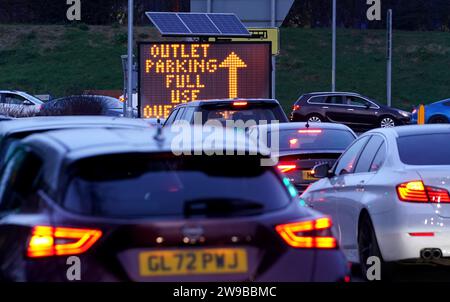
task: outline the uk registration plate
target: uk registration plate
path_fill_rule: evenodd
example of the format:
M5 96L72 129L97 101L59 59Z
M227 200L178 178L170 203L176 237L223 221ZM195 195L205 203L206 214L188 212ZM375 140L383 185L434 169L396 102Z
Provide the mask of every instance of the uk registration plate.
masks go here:
M316 178L312 175L311 170L305 170L303 171L302 172L302 176L303 180L311 181L315 181L318 179Z
M246 273L248 269L247 251L242 248L217 248L213 249L194 249L184 250L180 249L142 252L139 255L139 267L140 275L144 277L161 276L193 275L218 274Z

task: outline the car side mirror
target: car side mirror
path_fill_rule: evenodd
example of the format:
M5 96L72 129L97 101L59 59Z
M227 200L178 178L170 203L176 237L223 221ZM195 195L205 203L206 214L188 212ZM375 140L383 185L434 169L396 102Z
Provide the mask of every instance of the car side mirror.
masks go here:
M371 104L367 103L366 103L365 107L367 108L365 109L370 109L371 108Z
M24 105L30 106L35 104L33 103L32 102L28 100L24 100L23 102L23 106Z
M330 167L328 163L324 163L314 166L313 170L313 176L316 178L327 178L333 175L330 172Z

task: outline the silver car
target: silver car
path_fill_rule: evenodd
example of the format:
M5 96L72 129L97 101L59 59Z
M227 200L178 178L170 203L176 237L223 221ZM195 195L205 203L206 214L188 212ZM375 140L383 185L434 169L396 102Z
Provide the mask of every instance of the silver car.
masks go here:
M7 115L14 112L9 111L26 111L35 112L39 111L44 103L40 99L25 92L12 90L0 90L0 114Z
M387 129L377 129L366 133L356 140L337 161L332 169L326 164L314 167L314 176L322 179L310 186L301 197L311 207L331 216L336 223L336 229L340 243L349 261L361 264L364 273L368 271L368 257L377 256L381 260L382 268L390 269L393 262L405 262L447 264L450 254L450 125L428 125L426 126L405 126Z

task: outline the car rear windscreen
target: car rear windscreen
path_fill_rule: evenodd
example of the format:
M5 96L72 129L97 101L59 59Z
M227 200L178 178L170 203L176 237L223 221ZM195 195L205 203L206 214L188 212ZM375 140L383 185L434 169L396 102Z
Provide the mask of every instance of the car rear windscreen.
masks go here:
M244 158L222 156L160 157L138 154L112 155L83 160L73 166L70 173L72 175L63 202L63 207L77 213L96 216L128 218L170 216L182 216L186 217L197 216L238 216L253 215L276 210L284 207L291 201L287 189L272 168L260 167L259 159L248 160Z
M344 150L354 141L355 137L351 132L343 130L329 129L295 129L283 130L281 129L279 133L279 151L302 150Z
M278 121L281 123L288 122L288 119L278 104L270 103L268 104L249 104L241 106L234 106L230 105L222 106L202 106L201 111L203 115L202 117L204 123L209 120L219 120L224 126L227 120L239 121L255 121L256 124L260 124L261 121L266 121L268 125L273 121Z
M450 165L450 133L436 133L434 134L412 135L398 137L397 142L400 159L404 164L411 165Z

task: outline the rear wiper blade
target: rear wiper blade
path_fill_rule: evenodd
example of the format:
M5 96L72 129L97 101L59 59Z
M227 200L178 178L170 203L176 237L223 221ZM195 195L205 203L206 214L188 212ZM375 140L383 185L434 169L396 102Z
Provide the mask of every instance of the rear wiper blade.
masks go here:
M258 202L241 199L213 198L207 198L209 199L204 199L186 200L184 207L184 215L187 217L196 216L219 217L238 215L252 215L261 213L265 206Z

